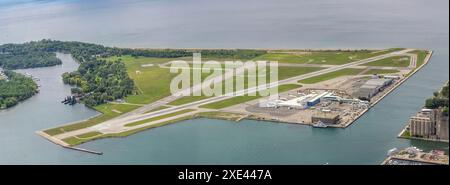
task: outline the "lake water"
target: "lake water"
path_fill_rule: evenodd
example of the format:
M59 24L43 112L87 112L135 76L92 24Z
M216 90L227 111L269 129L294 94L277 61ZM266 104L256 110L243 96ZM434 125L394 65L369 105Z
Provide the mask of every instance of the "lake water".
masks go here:
M428 142L397 139L396 136L410 116L420 109L425 99L430 96L449 78L449 39L448 0L428 1L424 0L392 1L388 0L372 1L349 0L335 1L277 1L257 0L241 1L237 0L221 1L196 0L192 1L173 0L131 1L109 1L93 2L85 0L55 1L15 1L7 0L0 2L0 43L21 42L46 38L65 40L75 40L122 47L177 48L378 48L403 47L431 49L435 52L429 64L383 100L347 129L316 129L306 126L245 120L238 123L226 121L205 119L189 120L142 132L126 138L104 139L84 144L79 147L105 152L100 156L67 150L55 145L36 135L35 131L90 117L98 114L82 105L69 106L59 103L70 91L70 87L62 84L61 76L63 72L76 70L77 64L66 55L62 55L64 65L46 68L21 70L40 78L40 93L10 109L0 112L0 164L325 164L379 164L385 157L387 150L395 147L400 148L412 145L427 149L442 149L448 151L448 145Z

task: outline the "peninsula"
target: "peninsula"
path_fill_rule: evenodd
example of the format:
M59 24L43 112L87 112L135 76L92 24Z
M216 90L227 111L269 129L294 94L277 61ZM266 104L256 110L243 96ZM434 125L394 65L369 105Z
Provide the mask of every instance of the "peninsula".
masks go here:
M322 50L290 49L286 50L276 49L136 49L105 47L101 45L77 42L43 40L23 44L32 45L37 51L70 53L80 64L79 70L62 75L64 82L73 86L72 93L78 100L103 114L86 120L36 132L40 135L57 144L67 147L74 146L92 140L109 137L122 137L148 129L191 118L203 117L234 120L249 119L266 120L286 123L310 125L317 128L334 127L345 128L356 120L390 92L396 88L427 63L433 52L421 49L398 48L384 49L368 49ZM246 84L243 90L232 91L233 97L226 93L219 96L208 96L204 94L197 96L174 96L170 91L170 82L179 74L170 72L170 65L179 60L193 61L193 53L201 53L204 61L213 60L222 63L229 61L265 61L278 63L278 74L276 83L270 82L263 84ZM202 84L193 84L186 90L193 91L200 90L205 81L221 82L229 78L252 78L244 69L241 73L230 74L226 72L217 76L211 73L201 73ZM269 89L278 88L277 98L249 95L259 90L262 86ZM193 74L196 69L191 62L188 68ZM270 76L271 71L267 71L261 76Z
M109 137L122 137L144 130L187 119L202 117L232 120L251 119L264 120L296 124L304 124L319 128L334 127L343 128L347 127L393 90L426 64L432 55L432 51L405 48L320 50L304 49L136 49L107 47L96 44L48 40L43 40L20 44L7 44L0 47L1 67L11 69L57 65L61 62L56 56L56 52L69 53L80 65L77 71L63 74L64 83L72 85L72 97L103 114L90 119L36 132L56 144L68 147L92 140ZM187 78L192 77L197 73L202 83L189 85L184 91L197 92L197 96L181 96L172 94L170 90L171 81L180 74L171 72L171 67L175 61L188 61L187 68L188 74ZM227 61L267 61L270 66L276 65L276 81L268 81L268 77L274 72L267 69L256 69L257 75L250 74L250 68L241 68L237 66L231 73L225 69ZM194 59L196 53L200 54L203 61L216 61L219 65L206 71L195 67ZM221 86L220 90L224 94L211 96L202 93L206 86ZM238 89L235 81L229 86L222 86L222 82L231 79L236 80L240 78L245 79L243 88ZM276 96L261 96L261 89L269 90L278 89ZM249 82L251 78L258 79L258 84ZM22 55L28 51L32 51L32 55Z

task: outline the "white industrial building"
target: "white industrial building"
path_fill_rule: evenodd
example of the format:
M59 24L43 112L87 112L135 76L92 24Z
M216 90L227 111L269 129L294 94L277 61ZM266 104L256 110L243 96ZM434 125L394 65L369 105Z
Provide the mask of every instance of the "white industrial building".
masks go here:
M282 98L263 100L262 99L259 103L259 107L273 108L280 107L287 107L297 109L305 109L307 108L315 105L321 101L334 100L339 101L343 98L336 96L334 96L333 93L329 92L324 92L319 94L315 93L309 94L301 94L299 95L301 96L290 99Z
M282 101L278 103L278 106L284 107L288 107L298 109L304 109L308 107L307 103L309 100L310 99L316 96L316 94L309 94L307 95L306 95L291 99L286 101Z
M397 75L384 75L383 77L387 79L400 79L401 77Z

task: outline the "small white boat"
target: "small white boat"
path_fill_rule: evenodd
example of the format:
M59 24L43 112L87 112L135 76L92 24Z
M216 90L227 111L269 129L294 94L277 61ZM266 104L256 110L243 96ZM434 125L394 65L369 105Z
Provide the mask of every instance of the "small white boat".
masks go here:
M319 128L324 128L328 127L328 125L320 121L317 122L311 125L314 127Z

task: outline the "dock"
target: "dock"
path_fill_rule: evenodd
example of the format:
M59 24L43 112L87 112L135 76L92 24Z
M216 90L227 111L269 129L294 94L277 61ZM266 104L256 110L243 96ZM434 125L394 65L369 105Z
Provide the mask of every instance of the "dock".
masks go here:
M76 147L64 146L64 148L66 148L74 150L88 153L100 155L103 155L103 152L99 152L91 150L80 148Z

